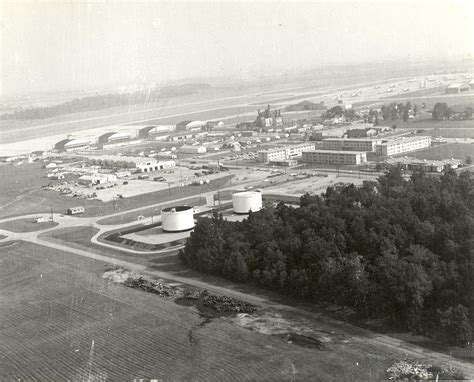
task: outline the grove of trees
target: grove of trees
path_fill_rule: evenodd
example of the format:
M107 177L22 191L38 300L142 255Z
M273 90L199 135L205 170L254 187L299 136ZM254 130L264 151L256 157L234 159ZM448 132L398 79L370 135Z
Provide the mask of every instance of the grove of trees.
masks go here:
M451 170L438 177L415 172L407 181L399 168L393 168L376 182L366 182L359 189L353 185L328 188L323 196L303 195L298 209L281 204L251 214L243 222L229 222L215 212L213 218L199 220L184 249L180 251L180 260L193 269L219 275L238 282L248 282L316 303L324 303L350 307L362 318L384 318L397 325L401 324L407 329L437 337L447 343L463 345L471 341L474 312L474 263L473 259L474 201L473 181L467 171L459 175Z
M412 110L412 105L410 101L408 101L404 104L394 102L387 105L383 105L381 108L382 117L384 121L391 120L393 121L401 119L405 122L409 120L409 113L411 110L416 117L418 110L417 105L413 106Z
M461 120L468 120L472 119L473 112L473 108L471 106L467 106L462 110L455 111L445 103L435 103L432 113L432 118L437 121L450 120L450 119Z
M1 115L0 119L5 120L43 119L65 114L103 109L113 107L137 104L157 102L160 99L178 96L194 94L210 87L208 84L185 84L181 85L158 87L151 88L146 91L139 91L131 93L115 94L103 94L75 99L58 105L41 107L35 107L17 110L11 113Z

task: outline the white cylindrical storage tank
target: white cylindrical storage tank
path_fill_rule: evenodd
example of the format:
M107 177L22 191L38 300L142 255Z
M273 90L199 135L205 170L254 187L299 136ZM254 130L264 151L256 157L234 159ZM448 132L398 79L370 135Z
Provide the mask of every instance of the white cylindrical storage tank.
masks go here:
M245 192L240 192L232 194L233 207L234 213L239 214L247 214L251 211L254 212L258 211L262 209L262 195L260 191L243 191Z
M161 213L162 223L162 230L165 232L180 232L190 230L194 228L193 207L189 206L176 206L162 209Z

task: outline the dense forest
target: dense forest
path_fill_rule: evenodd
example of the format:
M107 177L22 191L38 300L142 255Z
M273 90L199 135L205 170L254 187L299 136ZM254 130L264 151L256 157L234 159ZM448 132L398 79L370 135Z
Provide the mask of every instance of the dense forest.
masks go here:
M465 345L471 340L474 311L473 235L474 187L468 171L458 175L453 170L436 177L417 172L407 180L399 169L393 168L376 182L365 182L361 188L350 185L335 188L329 187L323 196L303 195L298 209L279 204L251 214L242 222L228 222L215 212L213 219L200 219L179 257L185 264L197 270L220 275L237 282L248 282L316 303L333 304L349 307L363 319L381 318L415 332L433 336L449 344Z
M184 85L157 87L151 88L146 91L139 91L131 93L113 94L104 94L75 99L58 105L43 107L36 107L18 110L8 114L3 114L0 118L4 120L9 120L13 119L17 120L40 119L49 118L60 115L79 112L98 110L113 107L137 104L152 103L162 99L179 96L196 94L211 87L207 84L185 84Z

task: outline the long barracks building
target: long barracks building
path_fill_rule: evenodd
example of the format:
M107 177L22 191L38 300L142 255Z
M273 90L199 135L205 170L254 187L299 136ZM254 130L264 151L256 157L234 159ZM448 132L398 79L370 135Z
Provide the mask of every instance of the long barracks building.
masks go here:
M266 150L258 151L258 161L260 162L267 163L273 161L282 161L299 157L301 157L302 153L306 151L310 151L315 149L315 143L303 143L301 144L275 148Z
M303 152L301 161L306 163L331 164L354 165L358 165L367 163L367 156L366 152L358 151L353 151L343 150L339 151L331 150L315 150Z

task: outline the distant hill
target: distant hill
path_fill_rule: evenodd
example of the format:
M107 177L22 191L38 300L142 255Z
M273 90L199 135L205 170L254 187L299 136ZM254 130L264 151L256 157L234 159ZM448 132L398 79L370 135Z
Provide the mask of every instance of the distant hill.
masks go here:
M202 83L195 84L187 84L159 87L152 88L145 91L139 91L131 93L126 93L104 94L79 98L53 106L37 107L16 110L10 113L4 114L0 117L3 120L16 120L43 119L65 114L103 109L120 106L134 104L152 103L163 99L181 96L196 94L211 88L210 84Z

